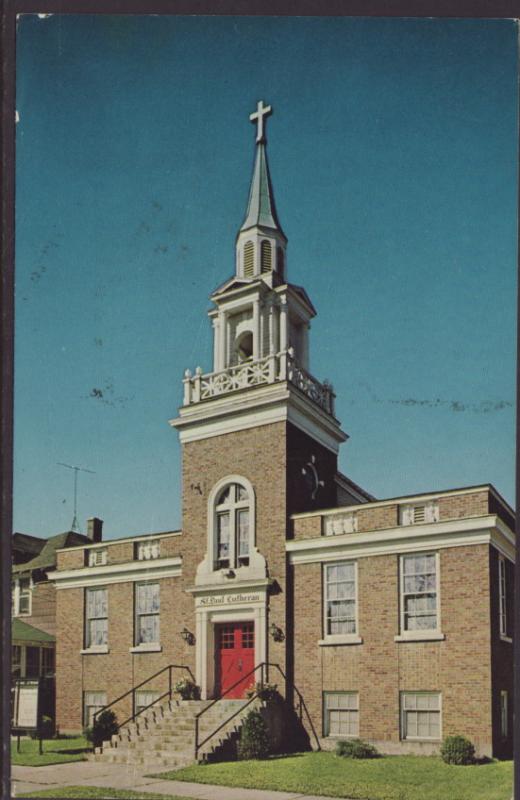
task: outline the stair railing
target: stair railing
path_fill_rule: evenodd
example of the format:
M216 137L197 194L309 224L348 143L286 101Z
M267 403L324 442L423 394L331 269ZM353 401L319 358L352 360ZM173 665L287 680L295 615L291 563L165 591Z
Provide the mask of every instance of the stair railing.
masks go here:
M192 681L195 683L195 679L189 667L185 665L170 664L168 665L129 690L93 714L93 723L95 723L97 717L102 713L130 695L132 695L132 715L123 722L117 725L117 731L130 722L134 721L137 717L162 700L166 697L171 701L173 690L172 673L173 669L179 669L187 671ZM143 686L164 673L168 670L168 690L146 706L142 708L136 713L135 692Z
M300 722L303 724L303 719L304 713L317 745L317 750L321 750L320 742L304 700L303 696L294 683L290 682L278 663L265 662L261 662L228 688L220 697L216 698L197 714L195 716L195 760L197 760L200 749L234 718L239 714L256 699L261 696L265 681L264 679L266 675L268 676L269 667L275 668L281 675L284 680L287 687L291 687L298 697L298 714ZM199 741L200 719L205 713L251 675L255 674L260 669L260 687L259 691L254 691L246 703L228 717L214 730L201 741Z

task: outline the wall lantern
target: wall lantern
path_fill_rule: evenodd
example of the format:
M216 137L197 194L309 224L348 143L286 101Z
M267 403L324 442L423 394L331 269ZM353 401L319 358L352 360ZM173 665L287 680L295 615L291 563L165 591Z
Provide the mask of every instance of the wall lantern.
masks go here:
M191 633L185 626L181 632L181 636L186 644L190 645L194 645L195 641L195 637L193 633Z
M283 642L285 639L285 635L282 630L273 622L270 626L269 631L272 637L275 642Z

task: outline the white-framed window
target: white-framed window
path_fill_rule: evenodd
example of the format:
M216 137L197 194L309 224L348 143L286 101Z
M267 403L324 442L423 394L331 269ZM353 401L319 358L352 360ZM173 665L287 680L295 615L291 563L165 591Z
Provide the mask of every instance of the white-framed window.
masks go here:
M326 516L324 518L324 535L328 536L339 535L356 532L358 528L357 523L357 515L351 511L347 513L337 514Z
M504 739L508 737L508 693L505 689L500 692L500 709L501 731L501 735Z
M420 631L439 631L438 594L438 557L436 553L417 553L400 556L401 632L403 634Z
M146 644L158 644L160 632L160 588L158 582L148 582L135 585L135 646Z
M251 522L253 517L251 491L241 483L234 481L227 484L220 489L215 497L213 513L213 525L214 537L213 548L215 569L236 568L249 565L251 546L253 535Z
M135 714L139 713L157 701L161 694L157 691L142 690L138 690L135 694Z
M107 588L90 588L85 590L85 647L88 649L103 648L108 645L108 613Z
M107 565L107 548L96 548L88 551L88 566L92 567L96 566Z
M345 561L324 565L324 628L326 636L345 635L353 635L357 633L357 563L353 561Z
M441 740L441 694L434 692L401 692L401 733L402 739L412 739Z
M137 560L150 560L160 558L160 539L153 539L148 541L140 541L136 543L136 556Z
M85 691L83 697L83 717L84 727L92 727L94 720L94 714L99 711L107 705L107 696L105 691Z
M33 584L31 576L22 576L15 579L12 589L12 610L14 616L30 616L32 608L32 592Z
M324 692L324 736L331 736L355 737L359 736L359 696L357 692Z
M399 521L401 525L409 525L435 522L439 521L439 504L437 500L430 501L421 503L421 502L405 504L399 505Z
M501 636L507 636L507 594L506 567L505 558L500 554L498 559L499 583L499 627Z

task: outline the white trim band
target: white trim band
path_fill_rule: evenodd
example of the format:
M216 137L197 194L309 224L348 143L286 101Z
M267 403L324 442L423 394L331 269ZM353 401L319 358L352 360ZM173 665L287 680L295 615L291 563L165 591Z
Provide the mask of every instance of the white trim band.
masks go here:
M132 582L143 580L153 580L170 577L179 577L182 573L182 557L167 558L127 562L114 565L107 565L96 567L88 567L72 570L58 570L48 573L49 579L54 581L57 589L86 587L125 582Z

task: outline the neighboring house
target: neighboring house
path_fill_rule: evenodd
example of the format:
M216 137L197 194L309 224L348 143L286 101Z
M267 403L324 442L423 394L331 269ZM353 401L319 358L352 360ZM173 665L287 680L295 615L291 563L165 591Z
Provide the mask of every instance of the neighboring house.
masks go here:
M182 531L58 549L56 570L50 575L57 589L57 716L61 731L80 731L100 708L172 663L191 668L204 698L240 696L256 678L250 671L264 662L277 663L287 676L287 683L273 667L268 677L291 699L294 685L302 693L310 718L303 721L317 732L323 747L331 747L338 738L362 736L389 753L436 753L444 735L465 734L473 740L480 756L512 756L514 512L490 484L377 500L337 471L339 446L347 439L335 414L333 388L309 374L309 322L316 313L305 289L286 281L286 239L277 218L265 150L265 135L260 128L247 212L236 239L236 274L214 292L209 313L214 335L214 363L211 373L184 373L184 403L172 425L179 431L182 448ZM133 707L130 696L115 707L120 722L168 691L167 671L138 690Z
M89 533L85 535L70 531L44 539L20 533L13 534L12 601L12 678L51 677L55 672L56 600L54 583L48 579L48 572L56 568L56 554L58 549L90 543L97 537L101 538L101 521L94 519L88 521Z

